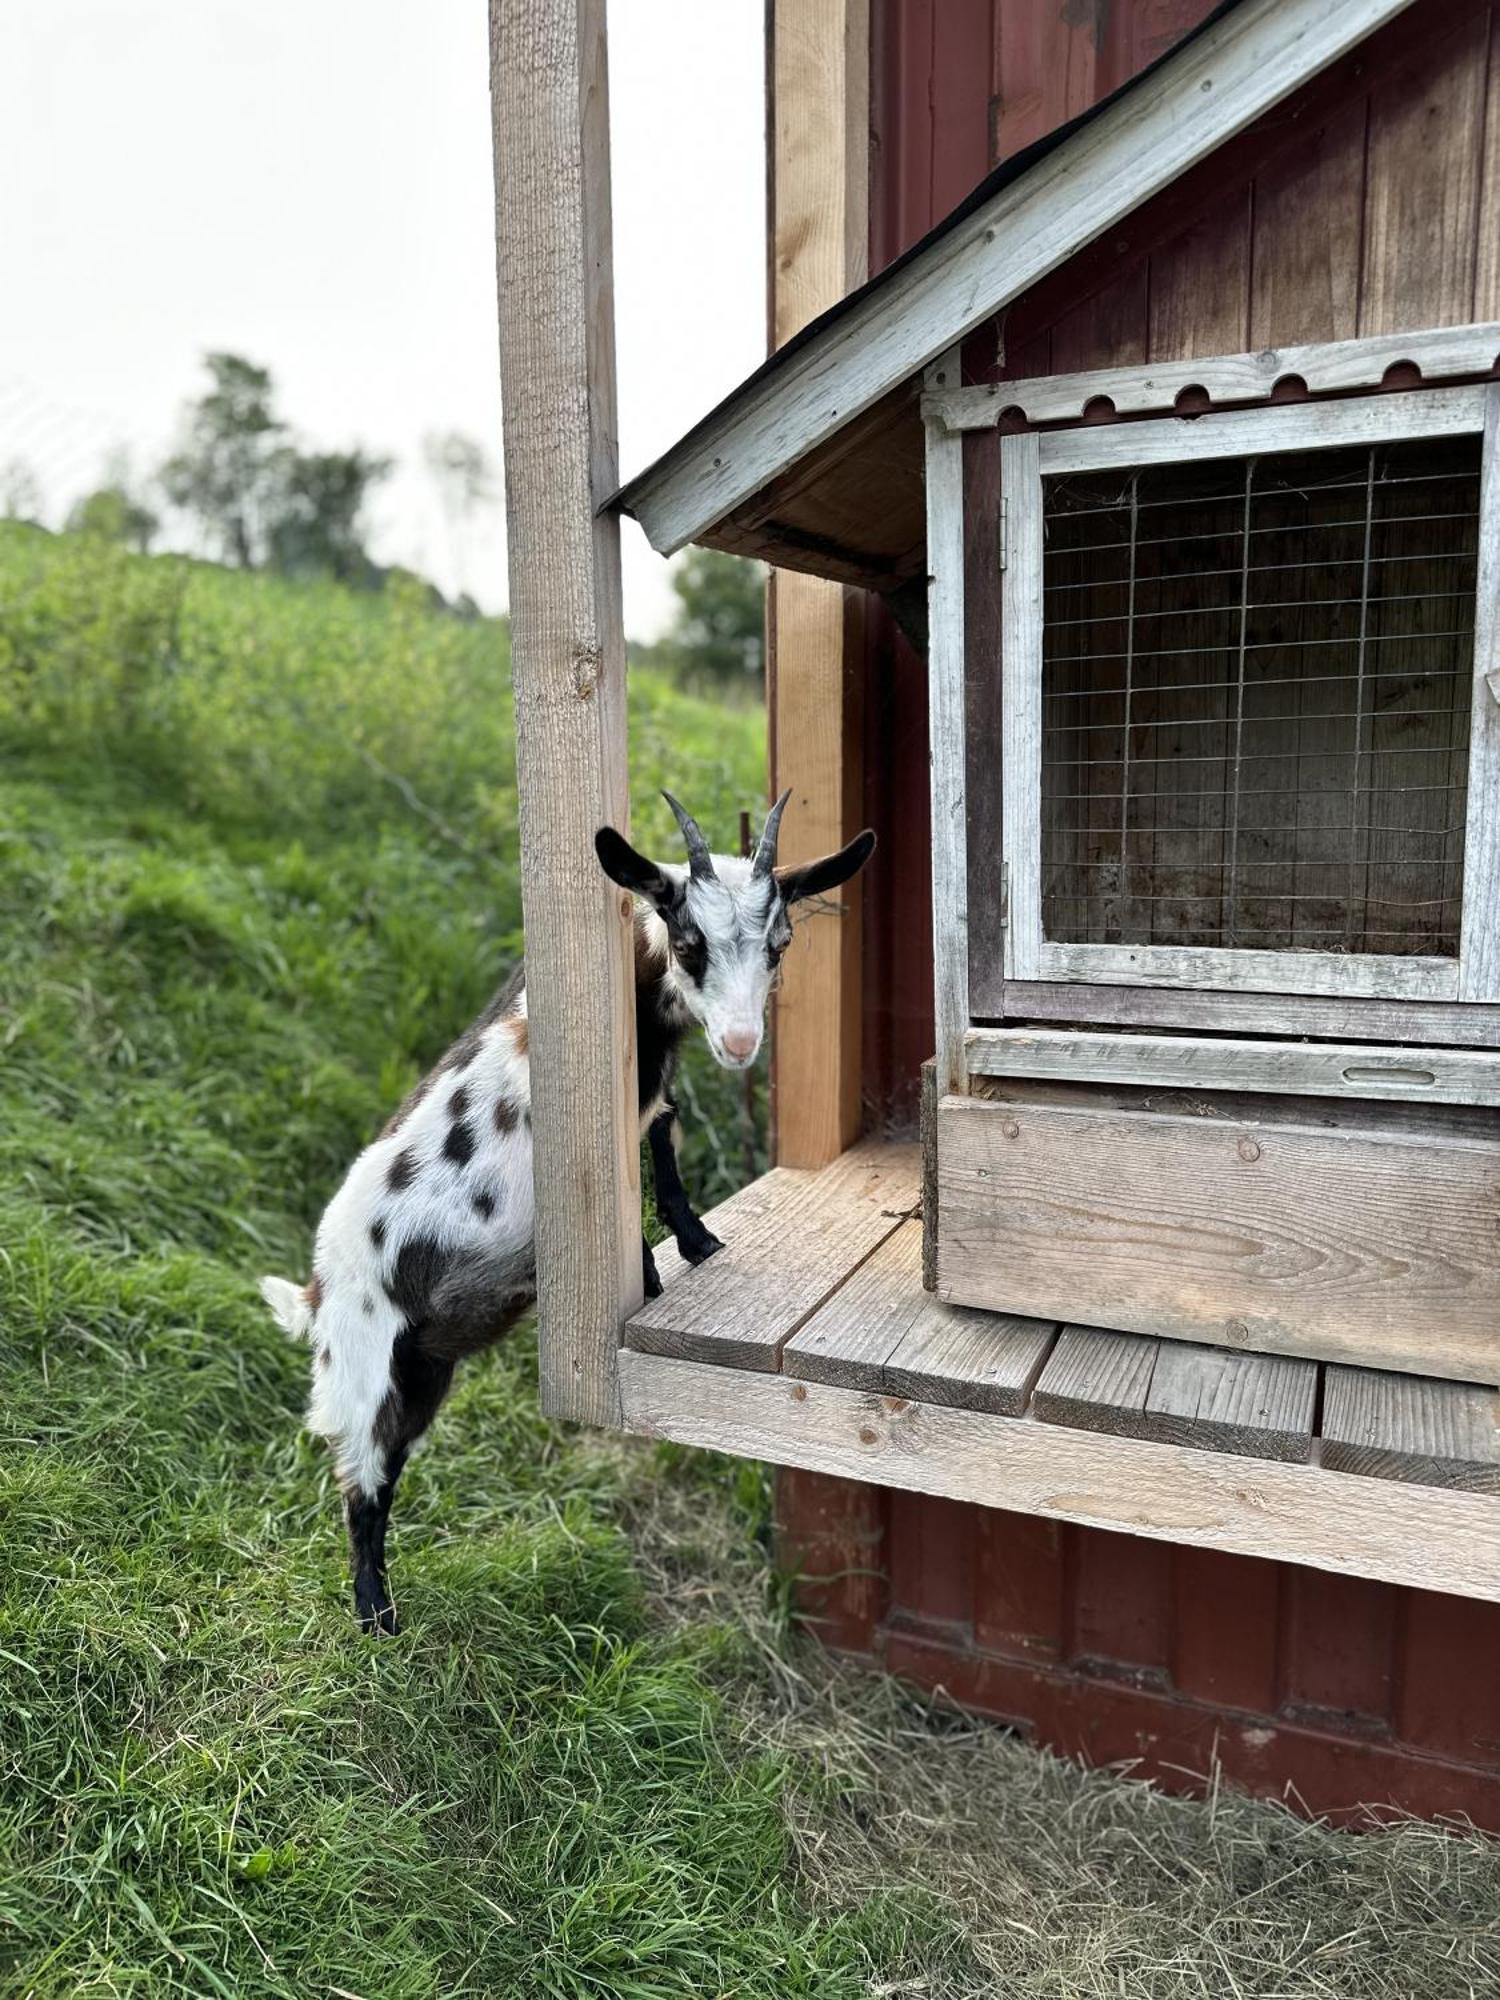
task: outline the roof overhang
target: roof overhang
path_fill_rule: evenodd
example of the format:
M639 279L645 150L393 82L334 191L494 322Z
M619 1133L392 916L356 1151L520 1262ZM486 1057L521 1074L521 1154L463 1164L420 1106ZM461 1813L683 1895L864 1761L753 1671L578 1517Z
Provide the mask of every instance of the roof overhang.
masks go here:
M914 249L802 331L610 503L638 519L653 547L665 556L694 541L878 589L893 590L923 568L921 372L928 364L1410 5L1412 0L1230 0L1183 42L1107 101L998 169Z

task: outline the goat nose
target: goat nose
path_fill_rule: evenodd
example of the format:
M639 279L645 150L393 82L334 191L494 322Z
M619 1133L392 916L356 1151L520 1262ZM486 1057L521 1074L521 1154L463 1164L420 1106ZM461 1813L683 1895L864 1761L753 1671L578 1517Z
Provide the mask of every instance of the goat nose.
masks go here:
M755 1054L758 1046L759 1036L755 1030L727 1031L723 1037L723 1046L726 1053L730 1058L739 1061L747 1060Z

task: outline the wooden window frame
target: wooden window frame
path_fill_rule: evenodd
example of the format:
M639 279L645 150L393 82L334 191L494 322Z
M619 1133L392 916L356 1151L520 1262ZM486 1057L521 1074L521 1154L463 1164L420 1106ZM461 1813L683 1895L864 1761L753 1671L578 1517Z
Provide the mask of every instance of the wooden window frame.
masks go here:
M1010 434L999 440L1002 495L1001 606L1004 918L1003 975L1006 981L1140 986L1236 993L1290 994L1419 1002L1500 1002L1500 940L1493 915L1500 900L1500 707L1490 685L1500 654L1500 387L1489 384L1214 413L1191 420L1173 418ZM1067 944L1043 936L1041 881L1043 480L1051 474L1470 434L1483 436L1473 668L1473 706L1459 954L1456 958L1156 945Z

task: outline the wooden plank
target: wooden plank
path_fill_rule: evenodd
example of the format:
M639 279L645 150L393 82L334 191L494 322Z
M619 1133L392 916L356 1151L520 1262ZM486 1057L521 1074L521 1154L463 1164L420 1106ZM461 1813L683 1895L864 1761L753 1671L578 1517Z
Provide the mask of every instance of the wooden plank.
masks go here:
M1211 993L1180 989L1007 981L997 1013L1003 1017L1139 1028L1145 1026L1230 1033L1251 1033L1490 1048L1500 1047L1500 1008L1474 1005L1246 993Z
M739 1369L776 1369L784 1342L916 1207L920 1166L918 1147L866 1142L817 1175L801 1176L766 1190L760 1212L718 1254L686 1274L660 1298L647 1303L626 1325L625 1341L639 1351L708 1360Z
M1123 946L1047 942L1040 946L1036 968L1042 980L1195 987L1217 990L1452 1002L1459 997L1460 968L1457 960L1373 953L1343 954L1310 950L1271 950L1159 945Z
M1397 71L1377 80L1370 96L1360 331L1376 334L1416 323L1458 323L1469 319L1474 289L1476 225L1494 229L1493 215L1481 226L1477 210L1489 22L1487 6L1438 10L1429 42ZM1425 246L1421 256L1411 254L1415 242Z
M1133 1334L1065 1325L1035 1387L1031 1410L1041 1421L1140 1438L1159 1342Z
M923 416L959 431L992 428L1006 411L1019 410L1031 424L1079 420L1088 404L1112 403L1117 418L1173 409L1183 389L1201 389L1216 406L1265 402L1279 382L1296 375L1315 394L1378 388L1389 369L1405 364L1420 368L1426 386L1453 378L1488 374L1500 359L1500 323L1490 320L1481 324L1432 328L1382 336L1262 348L1252 352L1206 354L1117 368L1098 368L924 393ZM1176 429L1179 439L1192 436L1186 422Z
M1477 208L1477 246L1473 314L1474 320L1488 320L1500 315L1500 231L1494 227L1494 218L1500 211L1500 20L1492 11L1486 112L1484 119L1484 143Z
M933 1298L921 1285L921 1229L909 1222L887 1239L786 1344L782 1356L782 1372L797 1378L906 1396L941 1404L1019 1416L1054 1339L1054 1324L949 1306Z
M961 439L929 428L926 461L929 633L928 683L931 806L930 819L937 1073L940 1090L963 1087L963 1036L968 1020L968 863L966 833L963 456ZM933 375L934 383L959 370L957 351Z
M965 683L966 833L969 936L969 1009L982 1018L999 1010L1004 972L1003 782L997 750L1002 737L1002 616L1000 440L991 433L964 437L965 625Z
M1020 1416L1054 1341L1057 1329L1053 1322L954 1307L924 1293L925 1303L885 1365L886 1393L934 1404Z
M771 134L769 276L773 344L779 346L865 279L867 268L868 0L810 8L781 3L769 11L768 90ZM843 586L820 577L773 570L767 607L772 794L792 790L782 838L782 861L803 862L843 846L862 826L862 675L850 670L861 643L859 602ZM862 920L864 884L856 879L839 897L844 912L817 911L798 922L776 1002L772 1071L774 1152L782 1165L820 1169L852 1145L860 1130Z
M599 872L591 842L601 823L628 828L625 681L617 517L600 509L617 480L604 0L491 0L491 50L500 342L523 913L526 918L542 1407L550 1414L592 1423L618 1422L617 1354L622 1320L641 1298L639 1159L631 905Z
M937 1092L935 1060L930 1059L922 1064L919 1118L919 1141L922 1159L921 1188L922 1254L922 1285L929 1292L936 1290L938 1223L939 1210L937 1187L936 1122Z
M1166 1340L1160 1344L1145 1409L1142 1433L1161 1442L1304 1464L1311 1454L1319 1371L1315 1362L1285 1357L1240 1353Z
M1285 1092L1319 1096L1500 1106L1500 1052L1280 1042L1219 1037L1087 1032L1018 1027L969 1029L965 1057L971 1075L1042 1077L1075 1082L1095 1081L1190 1088Z
M736 1241L750 1228L772 1213L783 1212L816 1178L810 1170L773 1167L703 1215L706 1226L726 1244ZM680 1281L694 1268L681 1255L670 1238L654 1247L653 1255L664 1292Z
M1364 1369L1331 1366L1326 1370L1320 1460L1328 1470L1500 1495L1500 1397L1493 1389Z
M1500 387L1487 390L1475 605L1474 670L1460 947L1460 1000L1471 1002L1500 1002Z
M1483 429L1486 389L1481 385L1409 391L1344 401L1285 404L1260 409L1214 411L1193 419L1167 418L1120 425L1104 424L1045 433L1039 438L1042 475L1287 450L1309 450L1396 440L1456 435Z
M1150 308L1150 356L1153 363L1241 349L1248 341L1251 201L1248 191L1219 205L1168 243L1153 250L1149 260Z
M1293 1117L1277 1110L1239 1120L1084 1102L1016 1101L947 1098L939 1105L939 1168L943 1223L939 1252L940 1295L953 1302L1263 1352L1353 1362L1468 1380L1500 1381L1500 1143L1417 1126L1409 1106L1385 1112L1403 1126L1383 1132L1353 1104L1346 1130L1322 1114Z
M749 380L721 411L698 427L620 497L661 553L683 546L1078 250L1396 15L1410 0L1246 0L1112 106L891 274L776 369Z
M1254 183L1250 341L1251 349L1345 341L1357 335L1367 102L1362 99L1332 112L1318 128L1259 168ZM1423 379L1434 379L1429 366Z
M1039 470L1039 438L1023 434L1001 440L1001 483L1003 496L1002 689L1003 853L1007 889L1004 897L1005 977L1036 977L1042 945L1040 860L1043 597L1044 578L1042 500Z
M1500 1602L1500 1506L1492 1497L1387 1481L1359 1483L1314 1465L1246 1461L1231 1455L1083 1431L757 1373L751 1374L626 1351L620 1360L627 1424L632 1431L780 1464L1193 1546L1207 1547Z

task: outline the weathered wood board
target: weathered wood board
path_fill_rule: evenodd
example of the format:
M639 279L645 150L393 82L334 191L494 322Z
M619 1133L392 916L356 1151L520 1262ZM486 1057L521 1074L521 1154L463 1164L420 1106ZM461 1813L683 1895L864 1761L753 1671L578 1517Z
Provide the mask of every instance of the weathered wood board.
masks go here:
M948 1306L921 1286L922 1231L915 1221L898 1228L786 1344L782 1354L782 1372L797 1378L907 1396L936 1403L1020 1415L1055 1335L1053 1323Z
M1472 1380L1500 1381L1500 1140L1376 1132L1366 1118L1347 1131L1325 1118L1200 1119L1188 1114L1021 1100L1014 1091L1004 1104L948 1097L939 1107L940 1294L952 1302L1193 1341Z
M919 1153L917 1146L866 1142L818 1174L782 1170L773 1187L757 1183L765 1192L760 1211L705 1263L686 1273L659 1298L649 1302L626 1323L626 1343L639 1351L708 1360L743 1369L776 1369L783 1343L879 1244L914 1213L918 1201Z
M1109 1435L758 1373L748 1374L626 1350L620 1360L627 1428L647 1436L672 1439L762 1460L1163 1540L1299 1563L1500 1602L1500 1505L1491 1496L1349 1477L1314 1465L1282 1464Z
M1491 1389L1465 1383L1436 1381L1374 1370L1330 1367L1325 1374L1321 1461L1329 1470L1500 1495L1500 1397Z

